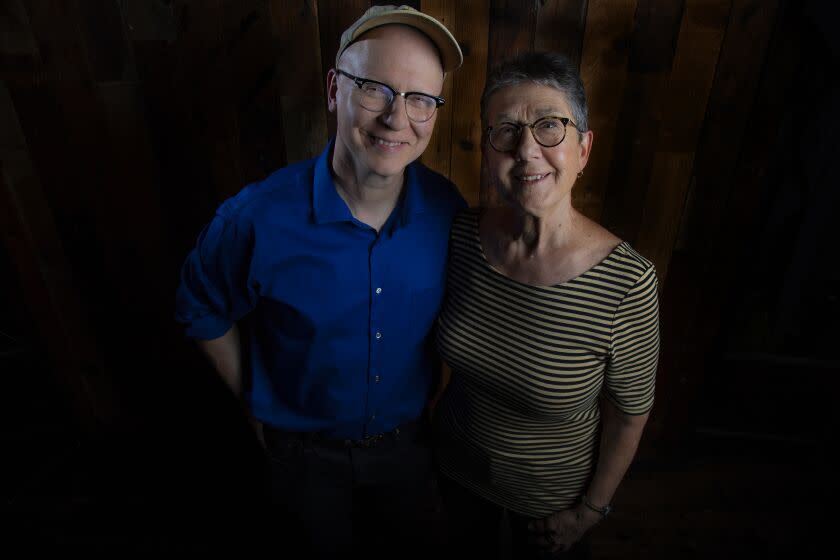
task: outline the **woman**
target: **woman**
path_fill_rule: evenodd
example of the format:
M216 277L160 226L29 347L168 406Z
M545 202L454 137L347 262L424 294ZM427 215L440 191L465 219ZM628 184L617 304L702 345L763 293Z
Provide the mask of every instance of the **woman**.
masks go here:
M593 133L588 130L585 94L577 71L562 55L529 52L501 65L489 76L481 101L484 175L498 194L499 206L466 211L457 217L452 228L447 297L439 319L438 344L452 371L451 381L435 410L442 488L452 526L455 552L462 557L498 557L499 527L509 530L513 558L552 556L588 557L588 550L581 537L610 512L610 501L633 458L652 404L659 343L657 285L654 267L627 244L574 209L571 195L575 180L581 176L592 149Z

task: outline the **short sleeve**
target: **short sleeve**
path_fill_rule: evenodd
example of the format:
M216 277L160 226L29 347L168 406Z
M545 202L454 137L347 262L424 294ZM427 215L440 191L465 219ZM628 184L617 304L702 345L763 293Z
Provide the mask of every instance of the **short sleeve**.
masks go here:
M251 228L241 226L228 217L217 214L201 233L195 247L187 257L181 271L181 278L176 294L176 320L185 325L186 333L190 337L207 340L217 338L226 333L236 321L242 318L255 307L257 298L252 279L253 237Z
M611 338L611 349L606 374L606 396L618 409L626 414L639 415L647 412L653 407L656 372L659 354L659 319L657 281L654 266L649 266L627 293L618 307L615 314Z

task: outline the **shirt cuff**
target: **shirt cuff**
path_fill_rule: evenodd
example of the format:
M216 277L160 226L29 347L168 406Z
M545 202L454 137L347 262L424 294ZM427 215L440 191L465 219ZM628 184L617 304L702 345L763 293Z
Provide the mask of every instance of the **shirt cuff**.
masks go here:
M217 316L210 315L195 319L188 323L185 328L185 334L189 337L202 340L210 340L218 338L224 335L233 326L233 322L227 319Z

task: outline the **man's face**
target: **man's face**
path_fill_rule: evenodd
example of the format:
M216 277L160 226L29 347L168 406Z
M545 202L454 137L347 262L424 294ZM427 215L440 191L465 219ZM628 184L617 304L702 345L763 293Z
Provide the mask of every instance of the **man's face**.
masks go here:
M378 112L365 109L359 102L360 91L352 79L331 71L328 77L329 109L337 114L337 128L333 167L338 176L351 172L356 180L363 181L376 177L384 179L401 177L406 166L421 156L429 142L437 115L425 122L418 122L408 119L404 98L396 96L390 106ZM441 93L444 76L437 50L428 38L412 28L400 25L387 25L370 31L345 51L341 57L338 68L358 77L381 82L400 92L421 92L437 96Z

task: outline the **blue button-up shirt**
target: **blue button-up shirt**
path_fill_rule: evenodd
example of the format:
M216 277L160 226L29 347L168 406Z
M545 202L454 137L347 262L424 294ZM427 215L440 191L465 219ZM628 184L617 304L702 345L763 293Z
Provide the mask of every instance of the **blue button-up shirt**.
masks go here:
M318 158L283 168L223 203L186 260L177 294L177 317L191 337L205 340L220 337L238 320L251 313L250 363L252 379L247 397L256 419L282 429L321 432L332 437L357 439L389 430L422 414L436 370L431 332L443 296L449 230L454 214L466 204L452 183L416 162L407 167L403 192L399 203L380 232L355 219L337 191L329 170L330 146Z

